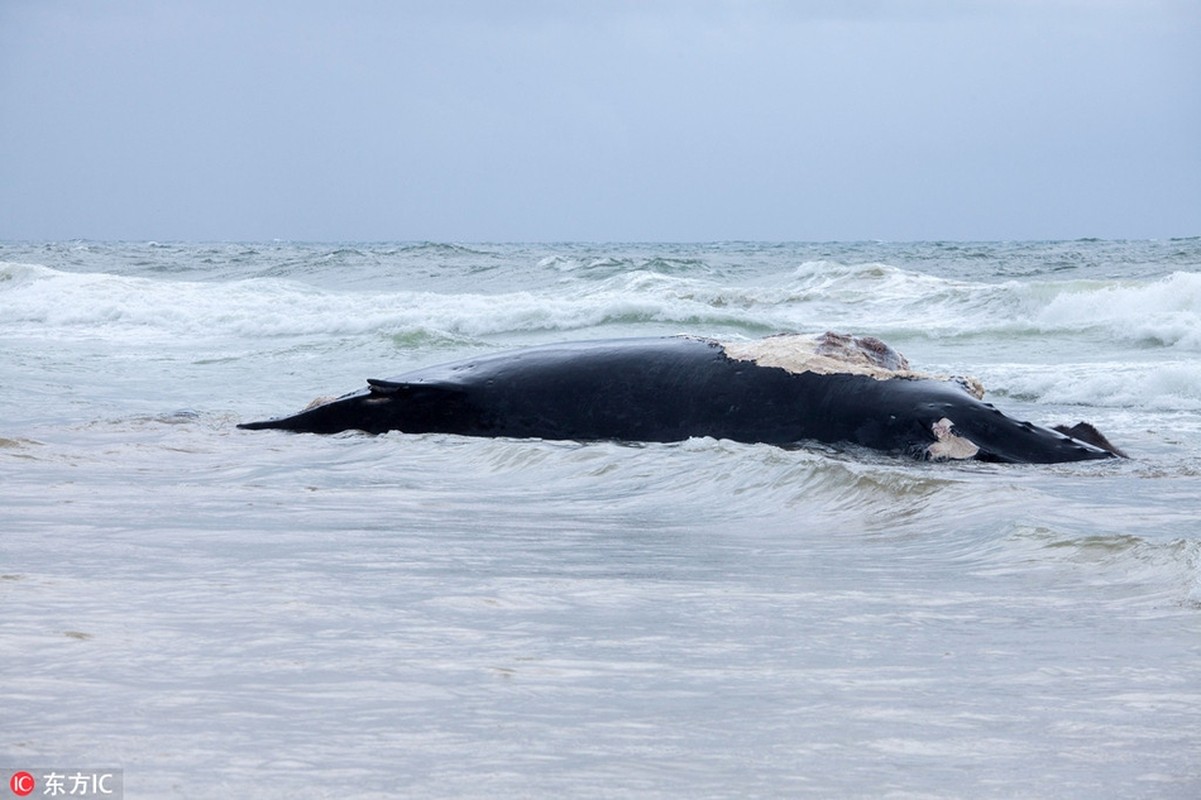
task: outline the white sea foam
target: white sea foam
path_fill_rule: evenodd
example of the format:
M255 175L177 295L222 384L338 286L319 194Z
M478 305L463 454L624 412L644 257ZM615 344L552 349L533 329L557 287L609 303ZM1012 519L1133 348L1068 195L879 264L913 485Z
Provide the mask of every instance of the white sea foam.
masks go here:
M1168 346L1191 350L1201 350L1201 273L1178 272L1151 282L1121 281L1097 282L1062 287L1037 313L1035 319L1046 328L1075 330L1100 328L1124 341Z
M340 335L373 332L388 334L421 329L475 337L523 331L569 331L619 321L697 322L710 325L737 324L745 317L695 296L692 283L646 272L550 295L524 291L483 294L416 291L330 291L288 279L252 279L222 282L178 281L88 273L63 272L43 267L0 265L9 283L0 282L5 304L0 309L0 324L11 332L22 329L50 338L93 337L100 335L116 338L243 336L271 337L318 334Z
M1005 395L1043 403L1089 406L1166 410L1201 410L1201 365L1189 359L1146 363L1111 362L1040 365L994 365L986 382L991 388L1000 386Z
M973 796L978 795L1196 796L1195 739L1201 684L1197 502L1201 472L1201 380L1188 336L1197 308L1185 300L1201 262L1201 240L1178 243L449 246L1 244L0 273L0 551L0 636L6 641L4 735L33 764L120 763L145 796L306 796L314 794L540 796L676 794ZM234 422L292 411L319 394L356 389L362 379L449 355L556 339L686 332L723 341L825 329L879 337L905 354L915 370L979 373L1002 409L1041 423L1092 421L1132 458L1064 465L934 464L836 446L777 448L703 439L651 447L416 435L288 436L235 430Z
M1050 402L1167 408L1201 408L1201 370L1192 361L1152 356L1201 350L1201 273L1178 272L1151 280L1030 281L980 282L947 279L875 263L853 265L811 261L792 271L748 281L724 279L705 268L699 276L644 269L569 276L540 290L470 291L469 279L444 291L332 289L285 277L196 280L65 271L32 264L0 263L0 333L37 340L97 340L140 344L193 341L248 343L322 337L385 337L400 342L458 342L516 335L553 339L628 335L654 326L657 331L750 340L769 333L837 331L877 336L913 358L909 344L918 339L963 340L964 363L934 365L913 361L914 370L979 375L991 392ZM1084 335L1116 348L1105 365L1072 363L1070 339ZM1002 365L1014 354L1022 354L1024 370L1008 375ZM925 349L946 352L945 344Z
M732 283L710 275L679 275L644 269L567 279L545 289L481 293L474 291L334 291L284 277L213 281L187 281L60 271L35 265L0 263L1 324L38 323L63 335L100 326L109 334L245 335L334 334L421 329L473 336L529 331L570 331L624 321L690 325L697 329L733 326L757 333L837 329L877 335L914 333L927 336L1036 335L1089 331L1135 345L1201 350L1201 273L1177 273L1152 281L1017 282L991 283L950 280L878 264L847 266L824 263L805 264L788 280Z

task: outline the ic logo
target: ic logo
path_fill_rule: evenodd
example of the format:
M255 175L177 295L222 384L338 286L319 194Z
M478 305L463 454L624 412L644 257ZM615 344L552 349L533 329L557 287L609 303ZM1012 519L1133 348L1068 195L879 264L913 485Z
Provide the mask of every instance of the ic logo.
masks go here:
M36 782L33 775L25 771L19 771L12 774L10 781L10 789L14 795L22 797L27 796L32 793L36 785Z

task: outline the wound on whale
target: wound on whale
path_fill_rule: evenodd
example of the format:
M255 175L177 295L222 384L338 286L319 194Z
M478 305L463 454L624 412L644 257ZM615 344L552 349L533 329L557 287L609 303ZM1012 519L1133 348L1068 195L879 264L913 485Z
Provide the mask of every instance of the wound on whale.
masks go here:
M425 433L583 441L670 442L701 436L784 446L808 442L849 443L926 460L968 459L1017 463L1052 463L1125 456L1088 423L1047 428L1011 418L982 400L983 388L973 379L939 377L912 371L903 355L876 338L827 333L821 336L784 334L747 342L725 342L688 336L592 341L550 345L476 357L421 369L387 380L368 379L368 388L317 404L290 417L238 425L246 430L273 429L326 434L345 431Z

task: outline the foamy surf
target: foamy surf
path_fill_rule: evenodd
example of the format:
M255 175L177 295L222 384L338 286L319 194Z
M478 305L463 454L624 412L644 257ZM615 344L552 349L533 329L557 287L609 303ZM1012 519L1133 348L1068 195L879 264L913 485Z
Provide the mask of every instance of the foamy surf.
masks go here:
M644 795L667 780L676 794L967 795L1194 796L1199 783L1192 732L1201 718L1198 510L1201 482L1200 376L1194 366L1201 240L1159 242L525 245L410 243L0 243L0 594L7 745L33 763L95 764L98 741L141 795L313 794L314 776L347 776L358 793L485 796ZM978 375L1005 413L1044 424L1092 421L1132 457L1082 466L915 462L854 447L777 448L704 438L644 446L403 434L265 438L234 427L388 373L560 340L687 334L735 344L773 334L828 331L878 337L926 372Z

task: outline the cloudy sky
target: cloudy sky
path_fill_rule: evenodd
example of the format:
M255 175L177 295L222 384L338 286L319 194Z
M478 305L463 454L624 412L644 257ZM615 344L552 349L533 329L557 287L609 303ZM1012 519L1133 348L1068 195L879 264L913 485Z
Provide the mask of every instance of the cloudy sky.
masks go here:
M611 0L400 0L173 0L0 0L0 239L590 241L1151 238L1201 235L1201 0Z

